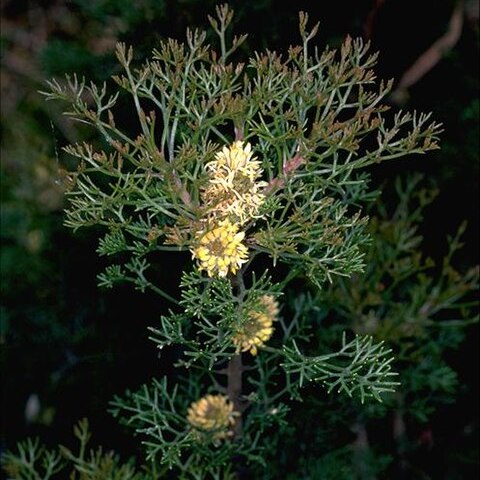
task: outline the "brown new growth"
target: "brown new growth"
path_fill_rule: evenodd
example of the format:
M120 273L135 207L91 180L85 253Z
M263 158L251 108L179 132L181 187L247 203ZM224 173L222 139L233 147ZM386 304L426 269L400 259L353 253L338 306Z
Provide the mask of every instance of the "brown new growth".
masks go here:
M284 162L282 176L278 176L272 179L264 190L265 194L270 193L281 188L285 185L285 177L286 177L292 174L302 165L307 161L300 155L296 155L285 163Z

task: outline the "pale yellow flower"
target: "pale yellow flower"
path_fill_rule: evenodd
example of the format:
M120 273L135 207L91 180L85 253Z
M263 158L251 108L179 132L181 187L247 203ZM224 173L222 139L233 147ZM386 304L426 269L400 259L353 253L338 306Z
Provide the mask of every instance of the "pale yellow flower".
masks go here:
M253 188L248 192L239 193L237 190L225 191L217 185L211 183L203 192L204 202L208 207L208 213L211 217L218 218L228 218L241 225L253 218L259 218L259 210L264 201L265 197L262 193Z
M191 426L200 431L212 433L215 439L222 439L232 435L232 427L235 423L235 419L238 413L234 411L234 404L225 396L220 394L216 395L208 394L197 401L192 403L187 412L187 420Z
M209 183L202 192L202 200L207 209L209 215L215 218L228 218L242 225L252 218L258 218L259 210L265 199L261 189L267 186L266 182L259 180L262 173L261 164L253 156L249 142L244 146L243 141L236 141L229 147L225 147L215 155L215 160L207 163L206 168L209 178Z
M223 183L227 186L232 186L234 180L237 175L241 175L247 178L251 181L255 181L262 173L260 162L253 157L250 142L244 146L242 141L236 141L229 147L224 146L222 150L215 155L215 160L208 163L206 167L208 171L214 172L220 178L214 178L214 183ZM224 175L219 175L222 171Z
M200 270L206 270L210 277L216 276L225 277L229 272L236 273L243 263L247 262L248 256L248 252L247 248L242 242L245 236L244 232L238 232L238 226L233 224L228 220L223 220L217 224L217 226L199 234L197 242L192 251L193 258L198 260Z
M237 353L248 351L253 355L257 354L259 348L269 340L273 333L273 322L276 321L279 311L278 304L272 295L264 295L259 298L259 303L257 307L248 312L248 319L239 329L234 335L232 340L237 349Z

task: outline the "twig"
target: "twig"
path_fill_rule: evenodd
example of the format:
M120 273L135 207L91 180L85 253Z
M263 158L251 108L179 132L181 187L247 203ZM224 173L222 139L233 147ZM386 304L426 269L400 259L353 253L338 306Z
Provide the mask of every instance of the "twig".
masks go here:
M305 159L301 155L296 155L285 163L284 162L282 176L278 176L272 179L266 187L264 192L267 194L278 189L282 188L285 184L285 177L290 175L302 165L305 163Z
M464 15L463 0L459 0L451 16L448 29L445 34L434 42L404 73L400 79L396 89L392 94L392 99L403 97L402 91L409 88L416 83L438 63L442 58L445 52L453 48L459 39L463 28L463 19Z

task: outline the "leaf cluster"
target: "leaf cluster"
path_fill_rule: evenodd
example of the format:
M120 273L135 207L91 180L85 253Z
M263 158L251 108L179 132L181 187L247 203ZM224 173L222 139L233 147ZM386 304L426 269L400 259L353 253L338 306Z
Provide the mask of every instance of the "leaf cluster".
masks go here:
M296 450L287 438L283 439L285 449L293 452L278 469L291 468L293 472L313 472L323 464L323 456L335 458L346 472L370 471L370 457L382 458L392 449L383 442L394 443L406 467L417 472L416 459L410 453L420 449L419 439L411 437L416 428L426 428L438 408L458 400L461 385L454 367L449 360L451 353L460 349L471 325L478 322L478 267L459 272L455 267L455 254L462 246L460 239L464 226L448 242L446 256L437 264L422 255L422 238L419 232L425 209L435 198L437 191L418 174L407 179L395 181L396 201L392 211L380 202L370 212L373 218L370 228L374 239L366 256L367 266L364 274L341 279L297 305L300 317L307 316L314 335L305 343L304 352L333 349L340 335L347 330L352 330L363 344L370 335L375 343L384 341L389 347L399 383L394 392L382 396L383 403L364 403L339 395L323 396L309 386L310 395L304 395L300 409L293 406L289 419L294 430L289 438L305 438L305 445L315 444L315 449ZM293 369L306 380L329 371L321 363L325 357L335 359L338 353L320 357L320 367L316 370L315 357L300 355L300 349L286 345L294 360ZM389 439L387 429L380 445L376 436L379 420L383 418L388 426L393 414L395 427ZM386 476L388 461L375 467ZM343 452L347 444L353 454L346 460ZM347 432L356 434L352 440L346 440ZM298 420L297 416L312 419L308 422Z
M202 438L199 442L198 433L186 420L186 413L189 399L200 397L199 381L201 374L189 372L190 378L180 379L173 388L168 386L166 378L159 381L155 380L149 385L145 385L135 393L128 392L124 398L117 397L112 403L112 413L121 419L123 423L134 428L136 433L142 437L142 441L147 453L147 461L153 462L158 473L165 473L174 467L177 477L183 479L231 479L235 478L234 464L240 453L247 463L257 463L265 467L262 455L264 439L261 435L269 422L265 420L265 414L250 415L243 429L242 437L230 442L219 442L207 432L202 432ZM280 408L275 414L280 419L283 415Z
M11 478L29 480L47 480L68 474L68 478L72 480L140 480L152 478L151 474L137 470L132 461L123 464L118 455L111 451L106 452L100 447L88 450L87 446L91 436L87 419L82 419L74 428L74 435L79 440L78 453L60 445L58 450L47 450L37 439L33 440L29 439L17 445L18 452L7 451L2 457L2 467Z
M462 246L460 238L465 228L463 223L455 235L448 239L448 251L437 267L432 259L423 257L420 248L422 238L418 232L424 209L436 197L436 190L422 185L422 177L417 175L405 181L397 180L395 185L398 201L393 213L380 206L371 226L375 240L368 256L368 266L363 276L340 281L322 294L320 300L333 318L337 318L337 331L348 325L358 334L368 334L392 347L401 370L402 390L408 398L405 407L408 413L424 420L433 412L435 404L452 401L457 389L457 375L445 361L445 352L459 347L469 325L478 321L478 303L474 296L479 284L479 271L477 266L460 273L454 266L454 255ZM332 339L336 335L332 326Z
M351 397L358 390L362 404L366 397L371 396L381 402L381 394L388 392L393 392L400 383L396 379L398 373L391 371L391 363L394 358L390 354L391 350L385 349L381 343L374 343L372 338L368 336L356 336L353 341L347 342L345 333L342 339L342 346L340 350L334 353L315 357L306 357L302 354L293 340L293 347L284 346L285 362L283 366L289 374L298 373L300 387L306 382L313 381L323 383L327 388L329 393L335 389L338 393L345 392ZM333 363L331 359L336 359L338 363Z
M221 147L239 139L251 143L262 164L269 185L262 219L248 241L254 253L264 252L291 265L294 271L305 274L318 286L335 275L348 275L362 270L364 263L361 247L368 242L361 205L372 196L367 190L368 177L357 172L374 163L437 148L438 125L429 121L429 115L398 113L389 120L382 102L392 83L376 86L373 68L376 56L368 53L368 44L347 38L340 51L328 50L321 53L309 46L317 28L306 32L307 16L302 14L300 20L303 45L291 48L286 56L270 51L256 54L245 63L228 62L245 37L235 37L231 45L226 47L225 32L231 20L231 12L226 6L217 8L218 19L211 22L219 37L220 53L207 43L205 32L188 31L185 45L172 39L162 42L149 61L138 67L133 67L133 50L119 43L117 57L125 73L114 78L120 89L109 95L106 84L99 86L70 76L65 83L54 80L49 82L50 92L45 93L48 100L64 100L72 106L67 115L96 129L107 146L103 150L84 143L68 146L65 151L78 160L78 170L69 175L66 225L73 229L99 224L108 230L99 247L99 254L110 255L126 252L132 256L143 257L154 251L187 248L205 213L199 196L206 183L205 165ZM116 125L115 110L124 94L131 98L137 121L136 132L131 134Z

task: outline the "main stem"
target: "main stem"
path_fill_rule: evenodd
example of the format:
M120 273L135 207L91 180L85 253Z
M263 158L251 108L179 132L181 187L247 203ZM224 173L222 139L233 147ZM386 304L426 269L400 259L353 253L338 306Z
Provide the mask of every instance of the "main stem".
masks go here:
M242 386L242 377L243 369L241 353L232 356L228 363L226 370L227 380L227 395L234 406L234 410L239 413L234 426L234 436L237 437L241 435L242 431L242 418L241 416L244 408L241 400ZM246 291L243 279L243 271L239 270L236 275L237 276L231 278L232 286L237 290L238 308L240 314L242 307L243 301Z
M229 361L226 371L227 377L227 394L234 406L234 410L239 413L234 426L234 436L237 437L241 435L242 431L242 419L241 415L243 408L240 398L242 390L242 374L243 368L242 363L241 354L235 354Z

